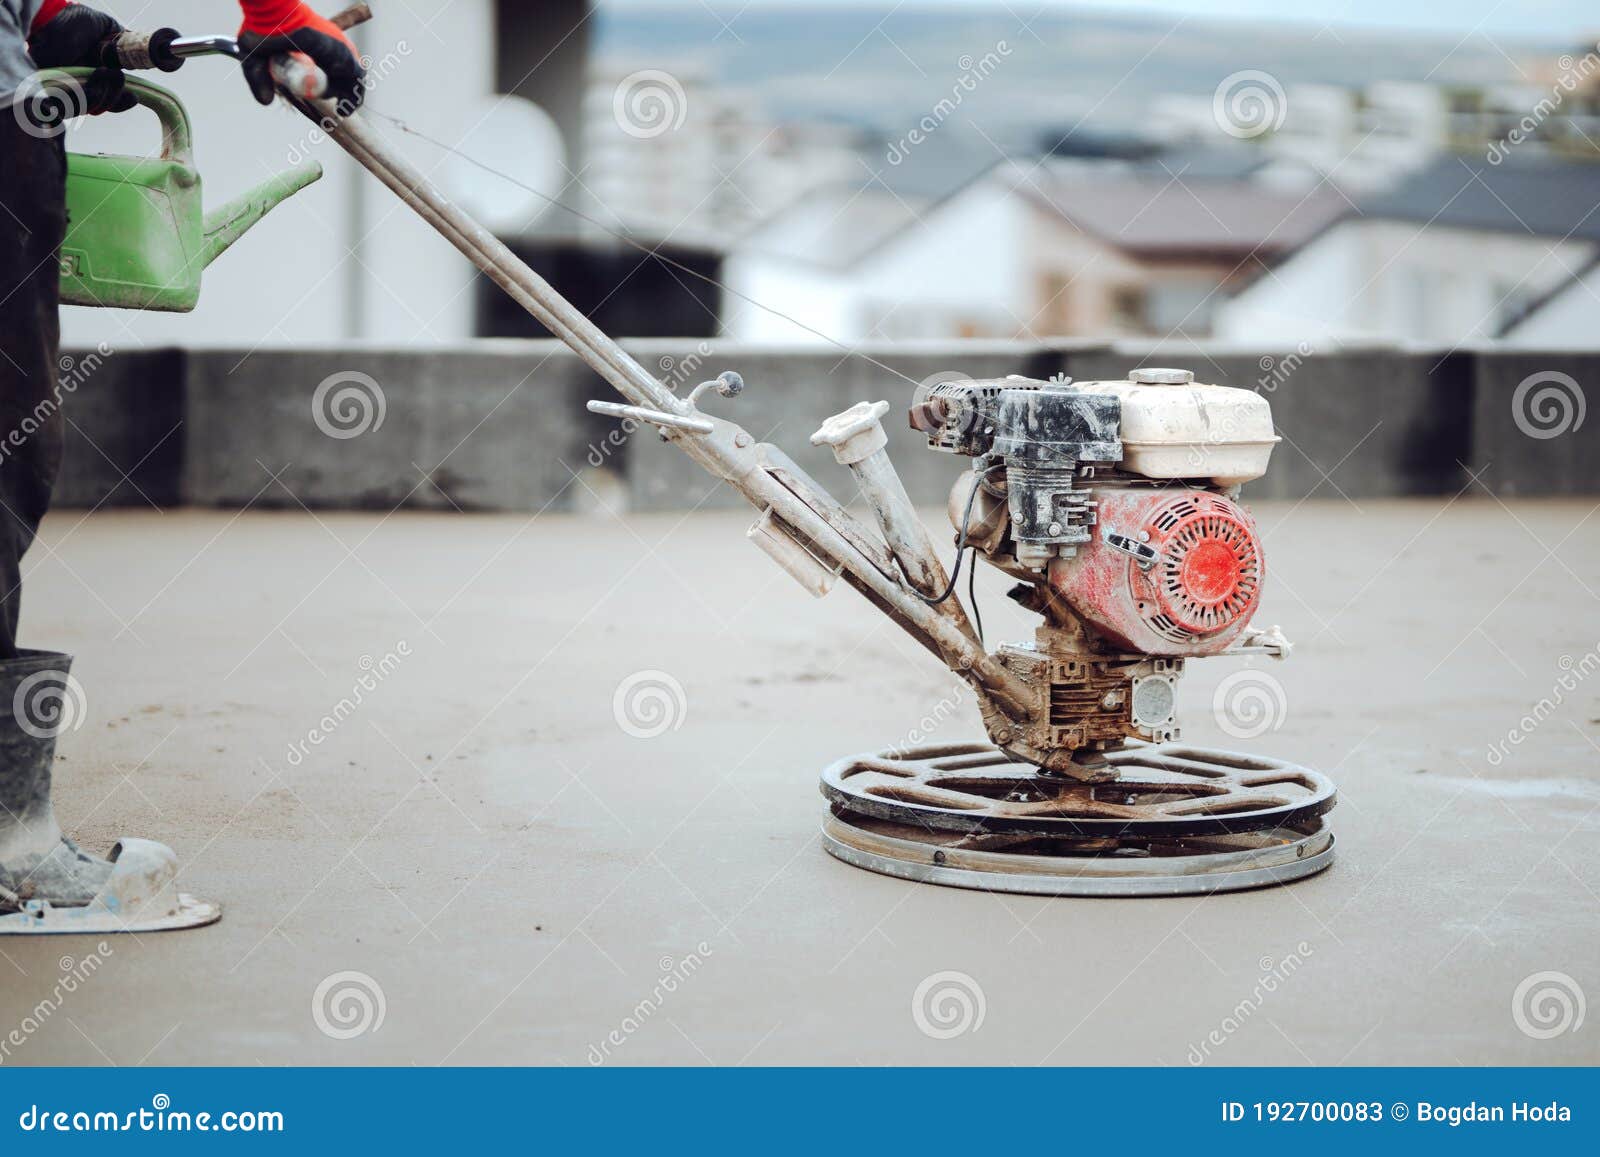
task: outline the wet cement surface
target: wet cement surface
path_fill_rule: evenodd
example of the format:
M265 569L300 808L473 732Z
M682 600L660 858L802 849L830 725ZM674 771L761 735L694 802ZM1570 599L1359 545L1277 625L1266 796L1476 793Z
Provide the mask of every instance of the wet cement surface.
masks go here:
M841 865L820 851L817 772L837 756L899 740L933 717L940 740L979 736L976 709L929 657L845 587L814 602L743 539L746 515L492 516L194 512L53 514L29 566L23 642L74 651L86 709L60 745L58 808L77 839L100 850L124 832L169 841L183 858L185 887L226 904L224 921L205 931L154 936L0 941L0 1034L30 1024L3 1063L1017 1064L1596 1063L1597 1025L1539 1039L1534 980L1514 1011L1519 984L1547 971L1600 996L1600 527L1588 502L1479 499L1258 505L1270 571L1260 624L1279 623L1298 649L1268 671L1283 691L1279 726L1248 742L1224 735L1212 713L1213 692L1240 660L1194 661L1178 692L1186 740L1277 754L1328 771L1341 785L1336 866L1290 888L1204 898L1110 901L1001 896L904 883ZM992 572L979 585L991 640L1031 632ZM617 693L661 688L667 726L646 711L618 723ZM92 954L102 957L88 981L62 994L61 978Z

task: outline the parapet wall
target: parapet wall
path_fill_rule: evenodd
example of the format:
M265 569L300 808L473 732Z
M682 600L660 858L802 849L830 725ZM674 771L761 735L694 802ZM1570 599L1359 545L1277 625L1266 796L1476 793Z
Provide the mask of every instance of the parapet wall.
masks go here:
M68 454L57 496L58 506L172 505L525 511L580 508L602 490L641 511L727 506L740 501L646 429L624 438L615 422L586 413L585 400L616 397L573 353L553 341L493 341L442 351L378 349L64 351ZM1600 392L1600 353L1487 352L1370 348L1304 355L1296 351L1174 350L1127 344L977 342L864 346L847 352L751 346L710 340L626 341L630 353L680 391L724 369L737 369L748 384L743 396L711 402L757 435L780 445L823 482L846 480L827 453L809 446L820 420L863 398L908 401L915 384L936 375L1114 378L1143 363L1194 369L1199 380L1254 387L1269 394L1281 442L1268 475L1246 491L1255 497L1348 499L1455 493L1474 483L1501 497L1600 493L1600 417L1586 418L1586 393ZM914 500L940 505L962 462L925 450L920 437L893 420L891 448Z

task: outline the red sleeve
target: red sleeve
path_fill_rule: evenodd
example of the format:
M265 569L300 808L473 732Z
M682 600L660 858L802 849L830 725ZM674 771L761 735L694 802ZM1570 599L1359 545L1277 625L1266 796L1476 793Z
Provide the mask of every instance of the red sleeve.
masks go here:
M268 35L298 27L305 23L300 11L303 6L300 0L240 0L244 15L242 30Z
M29 35L46 25L67 6L74 0L44 0L34 18L29 29Z

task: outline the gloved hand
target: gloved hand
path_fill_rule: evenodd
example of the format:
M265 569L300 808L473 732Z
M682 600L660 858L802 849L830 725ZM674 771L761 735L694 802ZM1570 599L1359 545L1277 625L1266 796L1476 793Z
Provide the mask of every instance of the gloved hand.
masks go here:
M353 111L361 105L365 72L355 46L341 30L298 0L241 0L246 15L238 37L245 78L256 100L263 105L271 104L276 91L268 69L273 56L292 51L303 52L321 69L328 78L328 97L336 102L341 112Z
M102 66L101 54L106 42L123 31L123 26L108 14L70 1L64 4L44 5L33 22L28 40L29 52L35 64L41 68L90 67L96 70L82 86L87 107L79 111L97 114L109 111L127 111L137 103L133 95L125 91L123 73L119 68Z

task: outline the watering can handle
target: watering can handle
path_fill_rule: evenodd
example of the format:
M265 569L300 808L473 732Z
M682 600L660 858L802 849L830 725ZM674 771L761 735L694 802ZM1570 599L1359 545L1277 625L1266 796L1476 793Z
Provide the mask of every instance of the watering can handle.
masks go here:
M162 128L162 143L161 158L193 169L192 133L187 111L173 94L162 88L136 77L124 77L125 91L134 96L138 103L154 112ZM36 77L41 85L54 86L81 93L83 83L95 70L85 67L42 70Z

